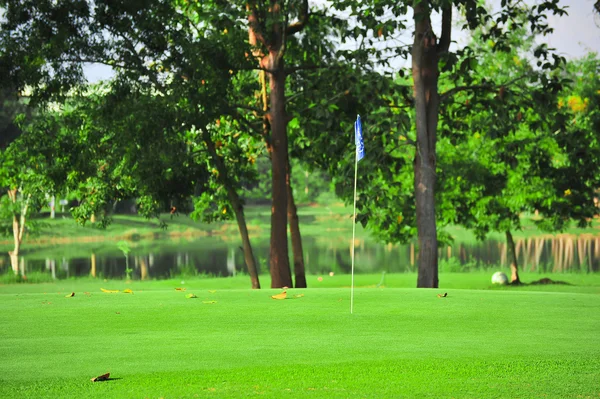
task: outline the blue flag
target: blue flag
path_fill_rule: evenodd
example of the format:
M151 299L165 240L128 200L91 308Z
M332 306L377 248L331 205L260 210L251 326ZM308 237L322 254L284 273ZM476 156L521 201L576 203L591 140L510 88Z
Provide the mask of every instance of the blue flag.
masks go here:
M357 115L357 119L355 123L355 136L356 152L357 162L361 160L365 156L365 152L362 134L362 125L360 115Z

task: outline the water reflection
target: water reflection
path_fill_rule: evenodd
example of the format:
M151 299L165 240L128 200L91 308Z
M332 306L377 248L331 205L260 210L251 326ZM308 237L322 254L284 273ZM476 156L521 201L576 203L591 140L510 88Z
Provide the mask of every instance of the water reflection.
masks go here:
M85 276L108 278L129 278L141 280L202 275L231 276L245 272L244 258L239 243L212 237L183 242L158 241L143 245L132 244L132 251L126 255L113 248L109 251L92 248L86 256L69 256L68 252L60 256L46 255L40 250L19 257L16 267L12 266L7 255L0 255L0 273L13 273L25 276L29 273L38 272L48 274L54 279ZM600 268L600 238L592 235L560 235L551 237L535 237L516 241L516 250L521 270L546 273L570 271L585 272L598 272ZM506 267L507 245L504 241L487 240L483 242L459 242L439 249L440 271L466 271ZM355 269L357 273L404 272L416 270L417 252L415 244L401 245L382 244L358 238L355 242ZM349 273L351 266L351 244L346 237L309 237L304 238L306 270L308 274ZM255 251L260 272L268 273L268 241L262 244L257 240Z

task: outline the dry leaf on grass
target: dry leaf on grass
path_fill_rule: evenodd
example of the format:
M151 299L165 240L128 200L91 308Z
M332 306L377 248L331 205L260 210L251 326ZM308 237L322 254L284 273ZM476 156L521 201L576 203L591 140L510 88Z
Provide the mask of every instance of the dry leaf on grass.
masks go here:
M437 296L438 298L447 297L448 294L446 293L442 294L437 294Z
M101 287L101 291L105 293L117 293L120 291L118 290L109 290L102 288Z
M92 378L91 381L94 382L106 381L109 379L110 375L110 373L108 373Z
M299 298L304 297L304 294L297 294L292 297L294 298Z
M175 290L178 291L186 291L186 288L176 287Z
M126 289L122 291L123 293L132 294L133 294L133 291L130 289Z
M287 293L288 292L284 291L282 293L275 295L271 296L272 300L273 299L281 300L286 299Z
M189 299L192 298L196 298L198 297L194 294L190 293L191 294L187 294L185 297Z
M214 300L213 300L207 300L202 302L205 304L214 304L218 302Z
M65 296L65 297L69 298L67 297L74 297L75 295L75 293L73 292Z

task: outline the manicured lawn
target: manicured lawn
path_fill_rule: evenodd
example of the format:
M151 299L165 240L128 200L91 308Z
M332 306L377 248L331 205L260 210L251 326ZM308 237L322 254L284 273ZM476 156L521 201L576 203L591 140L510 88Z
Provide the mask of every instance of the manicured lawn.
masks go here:
M355 313L349 314L348 276L324 276L320 284L311 280L308 290L288 290L288 296L303 293L304 297L282 300L269 298L281 290L247 290L245 277L175 281L126 282L122 281L70 280L55 283L0 285L0 397L137 398L251 397L324 398L428 398L598 398L600 394L600 294L595 275L586 286L551 286L493 289L454 289L462 279L466 287L486 288L489 284L470 277L440 275L447 288L436 290L393 288L409 282L414 286L415 275L386 276L386 288L376 288L380 275L358 276L355 297ZM91 383L90 378L110 371L111 381ZM133 288L134 294L100 292L100 288L120 289ZM197 294L197 299L185 299L187 293ZM65 294L75 290L75 297L65 298ZM175 291L176 286L186 287L186 292ZM437 298L437 293L449 293L445 298Z

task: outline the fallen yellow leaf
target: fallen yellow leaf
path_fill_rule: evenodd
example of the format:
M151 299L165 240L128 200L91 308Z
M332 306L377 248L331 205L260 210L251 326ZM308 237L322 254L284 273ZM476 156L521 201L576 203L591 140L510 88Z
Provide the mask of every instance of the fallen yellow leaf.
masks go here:
M293 296L295 298L299 298L304 297L304 294L297 294Z
M187 293L186 298L196 298L198 297L194 294L190 294L192 293L188 294Z
M186 288L176 287L175 290L180 291L186 291Z
M122 291L124 293L133 294L133 291L130 289L126 289Z
M75 293L73 292L65 296L65 297L69 298L67 297L74 297L75 295Z
M214 300L209 300L207 301L203 301L204 304L213 304L218 302Z
M102 288L101 287L101 291L107 293L117 293L120 291L118 290L109 290Z
M272 299L277 299L279 300L286 299L287 293L288 292L284 291L280 294L279 294L271 296Z

